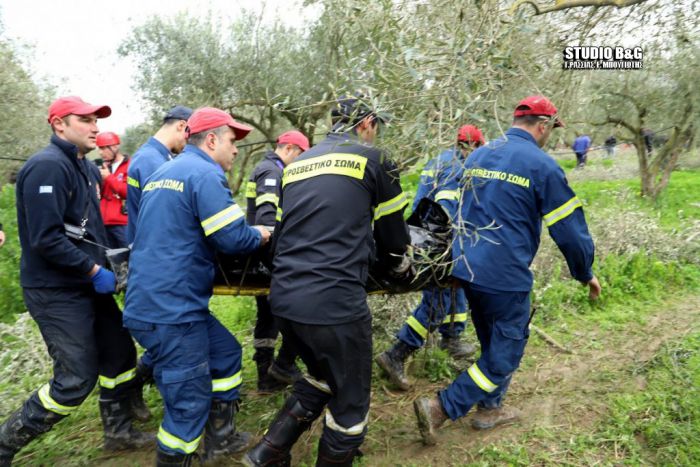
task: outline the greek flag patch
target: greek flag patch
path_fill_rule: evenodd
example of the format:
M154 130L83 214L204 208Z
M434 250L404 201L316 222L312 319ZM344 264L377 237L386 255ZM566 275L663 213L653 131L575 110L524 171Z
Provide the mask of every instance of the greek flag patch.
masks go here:
M51 185L47 186L40 186L39 188L39 192L40 194L47 193L53 193L53 186L49 186Z

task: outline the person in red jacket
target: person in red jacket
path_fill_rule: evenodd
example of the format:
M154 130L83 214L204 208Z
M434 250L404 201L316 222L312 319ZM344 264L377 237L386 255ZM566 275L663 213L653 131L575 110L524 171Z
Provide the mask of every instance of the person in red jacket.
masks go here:
M119 150L120 140L118 135L112 132L102 132L97 135L96 142L102 157L103 164L100 170L102 178L101 205L101 213L107 232L109 248L122 248L128 245L126 232L127 226L127 211L126 206L127 184L127 173L129 162L128 156L122 154Z

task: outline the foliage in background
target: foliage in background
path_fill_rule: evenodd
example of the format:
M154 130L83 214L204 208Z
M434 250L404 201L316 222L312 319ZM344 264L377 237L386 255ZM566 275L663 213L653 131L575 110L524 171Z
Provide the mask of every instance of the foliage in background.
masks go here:
M0 322L13 322L17 314L25 311L21 289L19 285L19 265L21 250L17 234L17 228L14 185L7 185L0 187L0 217L6 237L6 242L0 249Z
M19 60L16 45L4 38L1 24L0 27L0 115L3 115L4 123L0 127L0 186L8 182L14 173L19 170L23 161L40 148L45 145L50 131L46 121L46 111L50 97L50 92L36 84L25 64Z

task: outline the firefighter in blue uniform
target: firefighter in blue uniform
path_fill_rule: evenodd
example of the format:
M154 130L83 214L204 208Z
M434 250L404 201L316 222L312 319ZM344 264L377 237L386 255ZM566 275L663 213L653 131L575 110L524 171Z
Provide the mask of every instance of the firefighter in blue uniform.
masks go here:
M410 389L410 383L404 372L405 360L423 345L428 334L438 329L441 335L440 347L448 351L452 357L458 358L473 354L476 350L474 346L460 340L460 336L464 330L468 316L464 291L459 289L431 287L423 291L422 301L397 334L397 340L393 347L377 356L376 362L399 389L406 390ZM421 199L428 198L441 204L453 219L458 207L458 178L462 172L463 163L473 150L484 144L483 133L474 125L464 125L458 130L457 145L444 151L436 158L427 163L421 175L413 206L414 211Z
M148 179L161 165L170 160L176 155L182 152L187 142L187 121L192 114L192 109L181 105L177 105L168 111L165 116L161 128L133 154L127 174L127 208L128 216L127 237L130 245L134 240L142 189Z
M309 150L309 142L307 137L299 131L287 131L277 138L275 149L267 152L261 162L253 169L246 188L247 207L246 220L252 225L275 226L283 169L292 162L304 151ZM260 392L270 392L282 389L302 377L301 373L295 363L297 354L284 338L277 356L274 360L274 347L279 333L271 312L267 296L256 296L257 316L254 331L254 345L255 351L253 358L257 366L258 379L257 386Z
M294 384L293 391L261 440L244 458L245 464L255 466L289 465L291 447L327 406L316 466L350 466L366 434L370 399L372 352L371 316L366 300L365 286L373 244L378 258L397 277L410 276L412 265L405 253L410 240L402 214L407 204L395 166L383 152L372 146L379 123L379 116L357 98L341 99L333 113L334 127L328 137L302 155L284 171L279 218L274 237L275 251L270 296L270 304L284 338L290 340L308 369L308 375Z
M110 107L90 105L77 96L58 98L50 105L48 120L53 131L49 145L28 160L18 174L16 189L18 230L22 253L20 264L20 280L27 309L39 328L54 364L54 374L50 381L32 394L29 399L0 426L0 466L9 466L15 453L36 437L48 431L57 422L74 412L88 396L98 381L100 388L99 406L103 424L105 449L139 448L153 442L153 437L132 429L130 394L142 390L135 378L136 350L130 336L122 326L122 315L111 294L115 291L115 275L104 267L106 260L103 250L93 243L107 244L107 234L101 218L98 196L100 175L84 155L96 148L97 120L111 115ZM69 238L66 234L66 223L85 230L89 243Z
M241 382L241 348L236 338L212 316L208 308L215 271L215 254L217 250L229 254L248 254L268 241L269 233L264 227L250 227L245 221L243 212L233 201L225 175L237 153L235 141L245 137L251 129L234 121L230 114L215 108L203 108L194 112L188 122L191 133L190 143L179 157L156 170L143 188L140 213L130 260L129 282L124 313L124 324L153 359L156 384L164 399L165 413L158 434L157 465L189 465L204 431L205 459L209 460L244 449L250 436L236 431L235 423Z
M182 151L187 143L187 121L192 114L192 109L181 105L176 105L168 111L164 117L161 128L140 147L131 158L127 173L127 240L130 245L134 240L141 196L141 188L156 169ZM136 373L137 379L143 384L153 382L153 367L150 357L146 351L137 362ZM132 410L136 418L143 421L150 419L150 412L142 397L142 392L136 393L132 400Z
M466 162L463 177L460 224L456 226L456 239L453 243L454 277L460 281L468 300L475 329L481 345L481 357L436 397L417 399L414 404L419 427L425 443L436 443L436 430L448 419L455 420L467 414L474 405L478 407L471 424L475 429L485 429L519 419L519 411L501 405L513 373L518 368L529 336L530 308L529 295L534 281L529 267L539 246L542 220L548 228L550 235L563 253L572 276L590 289L589 297L596 300L602 288L592 271L594 246L586 224L581 202L569 186L563 171L554 160L542 150L554 127L563 126L557 115L557 108L544 96L530 96L519 103L514 112L513 126L503 137L473 152ZM481 231L474 242L474 226L487 226L493 222L498 228Z

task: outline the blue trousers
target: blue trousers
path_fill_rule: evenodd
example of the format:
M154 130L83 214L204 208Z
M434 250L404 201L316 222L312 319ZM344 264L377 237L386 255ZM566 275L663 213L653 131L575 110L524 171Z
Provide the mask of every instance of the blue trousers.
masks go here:
M505 395L513 373L519 367L529 335L528 327L530 316L529 292L504 292L476 286L468 283L462 283L471 309L471 314L476 333L481 345L481 356L467 371L463 372L444 390L439 392L442 405L450 419L455 420L465 415L476 404L490 408L500 406Z
M408 345L414 347L422 347L428 335L436 329L445 337L457 337L464 331L468 315L467 311L465 294L463 289L454 289L454 304L453 299L453 288L444 289L433 287L423 290L421 302L397 334L397 338Z
M215 318L209 313L207 320L177 324L156 324L128 318L124 318L124 324L135 338L147 351L153 363L156 384L163 398L165 407L164 416L157 437L159 446L166 452L190 454L197 449L207 420L212 399L231 401L239 399L239 389L242 381L241 374L242 349L235 337Z

